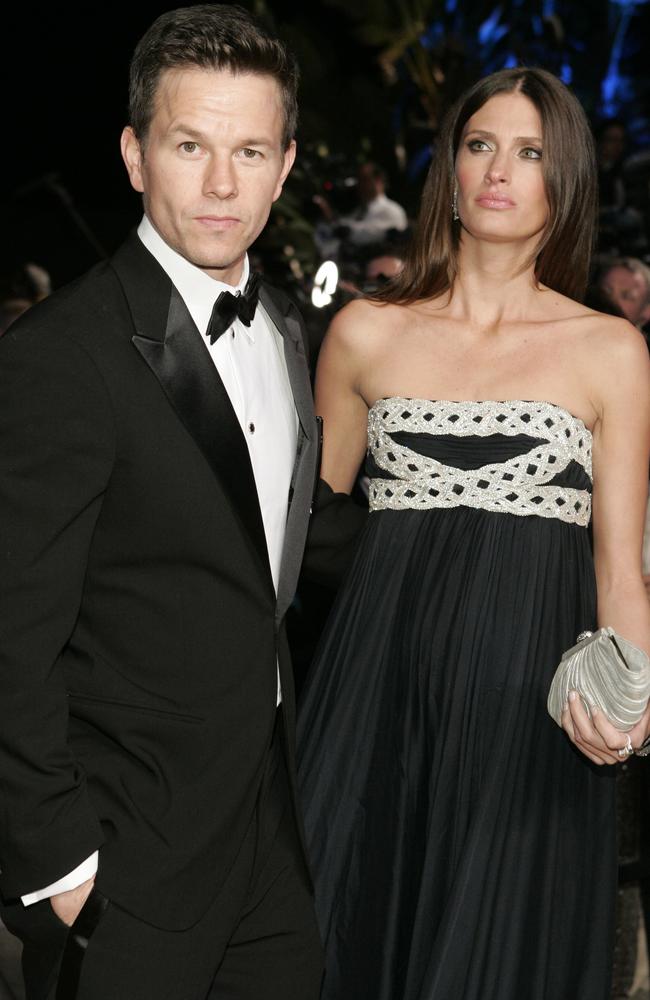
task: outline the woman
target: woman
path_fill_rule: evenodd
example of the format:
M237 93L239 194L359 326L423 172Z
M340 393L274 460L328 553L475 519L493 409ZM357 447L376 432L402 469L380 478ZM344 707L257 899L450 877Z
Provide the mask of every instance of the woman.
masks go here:
M555 667L581 631L607 624L650 652L650 614L639 570L650 431L648 352L640 336L628 323L577 304L586 282L596 207L593 151L588 126L578 103L558 80L542 70L516 69L499 72L475 85L449 114L424 192L419 230L402 275L377 302L355 301L337 316L321 353L316 404L325 421L323 477L335 493L349 492L367 446L371 513L308 682L300 724L301 784L327 962L324 996L329 1000L601 1000L608 996L616 869L613 768L599 766L620 762L627 740L598 712L591 722L578 700L566 706L562 733L546 714L546 698ZM630 736L638 748L650 730L648 710Z

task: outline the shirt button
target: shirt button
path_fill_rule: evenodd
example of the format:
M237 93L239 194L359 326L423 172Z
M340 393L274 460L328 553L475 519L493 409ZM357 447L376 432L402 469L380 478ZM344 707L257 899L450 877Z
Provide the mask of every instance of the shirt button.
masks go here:
M252 422L250 422L248 426L249 432L252 434L256 433L255 432L255 424Z

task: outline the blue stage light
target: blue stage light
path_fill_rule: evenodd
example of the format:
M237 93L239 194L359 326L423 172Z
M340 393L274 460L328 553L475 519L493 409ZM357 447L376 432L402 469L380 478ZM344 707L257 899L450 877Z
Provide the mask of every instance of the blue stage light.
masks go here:
M573 70L571 66L568 62L564 62L561 67L559 75L561 80L567 85L571 84L573 77Z
M495 43L509 31L508 25L499 25L499 21L501 16L501 7L499 4L491 14L480 26L478 30L478 38L481 45L485 45L490 42Z

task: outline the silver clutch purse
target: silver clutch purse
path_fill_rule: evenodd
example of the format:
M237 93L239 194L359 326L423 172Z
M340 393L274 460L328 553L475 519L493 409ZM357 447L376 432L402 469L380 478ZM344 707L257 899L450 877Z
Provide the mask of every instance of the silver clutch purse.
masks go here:
M576 645L564 653L552 681L547 702L548 712L557 724L561 726L561 716L571 690L575 690L580 696L589 715L591 707L600 708L615 727L624 732L630 731L643 715L650 696L650 660L645 652L615 632L613 628L607 627L592 633L582 633Z

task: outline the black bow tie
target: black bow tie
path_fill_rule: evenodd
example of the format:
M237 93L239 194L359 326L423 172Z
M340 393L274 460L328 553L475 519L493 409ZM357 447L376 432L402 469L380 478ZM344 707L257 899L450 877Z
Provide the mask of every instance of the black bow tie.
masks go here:
M230 292L221 292L215 302L206 333L212 345L238 318L246 327L251 325L257 306L259 293L260 273L252 272L242 293L235 295Z

